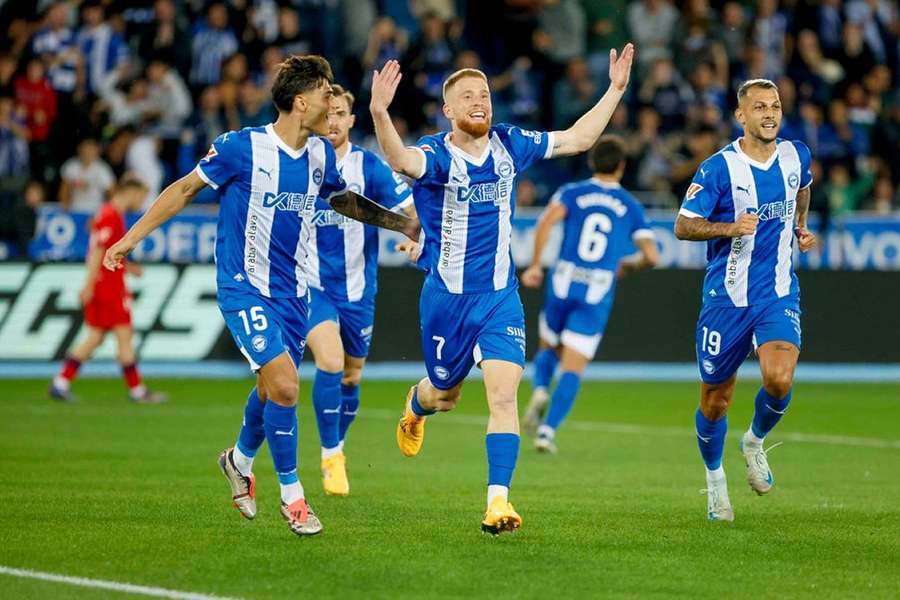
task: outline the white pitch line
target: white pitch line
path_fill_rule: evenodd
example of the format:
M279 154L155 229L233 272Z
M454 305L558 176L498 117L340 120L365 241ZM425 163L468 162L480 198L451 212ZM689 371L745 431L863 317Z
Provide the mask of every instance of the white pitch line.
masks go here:
M582 431L686 437L696 436L695 430L690 428L655 426L589 421L572 420L565 423L566 427ZM805 443L887 449L900 449L900 440L896 440L835 435L780 432L774 436L785 441ZM447 421L453 424L487 426L487 417L463 414L444 414L436 417L439 422ZM369 417L388 420L398 420L400 413L383 409L363 409L359 413L364 418ZM737 437L743 433L731 431L730 437Z
M146 596L184 600L237 600L232 598L152 587L102 580L69 576L37 571L0 566L0 574L23 578L33 579L83 587L116 591L123 593L138 594Z

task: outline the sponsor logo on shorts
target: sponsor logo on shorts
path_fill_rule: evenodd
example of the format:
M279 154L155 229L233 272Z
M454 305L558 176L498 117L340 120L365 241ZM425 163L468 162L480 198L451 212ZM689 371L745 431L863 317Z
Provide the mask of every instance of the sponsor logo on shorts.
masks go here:
M708 374L713 374L715 371L715 367L713 363L709 359L705 359L702 363L703 370Z
M508 335L521 338L525 338L525 331L523 328L508 326L506 330Z
M251 345L255 352L262 352L267 346L267 340L263 335L259 334L254 336L251 340Z
M436 366L433 370L436 377L441 380L447 380L449 377L449 371L445 368L441 366Z
M372 325L365 327L360 330L360 336L366 340L368 341L371 337L373 332L373 325Z

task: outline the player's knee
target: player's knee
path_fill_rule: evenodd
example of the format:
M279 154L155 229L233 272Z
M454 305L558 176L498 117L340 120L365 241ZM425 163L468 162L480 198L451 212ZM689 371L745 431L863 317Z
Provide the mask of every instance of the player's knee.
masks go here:
M513 415L517 413L517 398L514 392L495 390L493 393L489 392L489 409L492 415Z
M763 381L763 386L768 394L775 398L782 399L789 393L792 386L793 373L791 369L773 369L764 374Z
M266 387L267 399L271 400L277 404L284 406L292 406L296 404L298 392L298 382L294 379L286 378L280 378L273 382L268 382Z
M723 390L718 390L710 393L704 398L701 404L701 411L708 420L718 420L726 415L731 401L731 394Z
M343 377L341 383L346 386L359 386L361 381L362 373L362 369L353 368L351 369L345 369Z

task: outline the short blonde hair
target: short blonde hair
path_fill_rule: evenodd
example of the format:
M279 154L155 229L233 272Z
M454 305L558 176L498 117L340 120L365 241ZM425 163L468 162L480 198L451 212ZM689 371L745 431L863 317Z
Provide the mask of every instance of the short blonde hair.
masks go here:
M467 77L472 77L479 78L488 83L488 79L484 72L480 70L472 68L464 68L452 73L444 82L442 90L442 95L445 101L449 89L460 80Z
M352 112L355 99L354 95L348 90L342 86L338 84L333 84L332 89L333 97L343 97L346 101L348 105L348 111Z

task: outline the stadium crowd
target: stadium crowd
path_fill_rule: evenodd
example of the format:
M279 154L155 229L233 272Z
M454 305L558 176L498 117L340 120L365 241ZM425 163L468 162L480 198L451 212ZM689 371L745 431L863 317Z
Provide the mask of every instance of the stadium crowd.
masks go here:
M150 200L169 182L189 171L222 131L268 123L276 117L267 92L277 65L287 53L320 53L331 60L338 81L358 95L356 141L371 148L375 143L366 107L372 70L392 58L400 59L405 74L396 104L398 130L412 143L419 136L447 127L441 112L441 80L454 69L475 66L491 77L495 119L543 129L565 128L605 92L608 49L635 41L637 64L629 94L607 130L625 135L630 159L623 183L651 206L676 207L701 160L739 134L732 116L737 82L762 76L778 82L784 111L782 137L804 140L815 156L812 209L828 218L864 208L887 214L900 208L900 45L900 15L892 0L750 0L721 2L714 0L351 0L89 0L0 2L0 160L0 237L29 239L36 209L44 202L59 202L64 208L96 210L116 176L132 170L148 184ZM538 164L518 186L519 205L542 204L559 184L588 173L582 157Z

